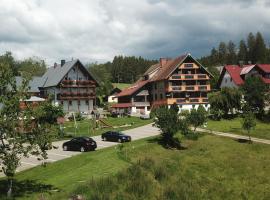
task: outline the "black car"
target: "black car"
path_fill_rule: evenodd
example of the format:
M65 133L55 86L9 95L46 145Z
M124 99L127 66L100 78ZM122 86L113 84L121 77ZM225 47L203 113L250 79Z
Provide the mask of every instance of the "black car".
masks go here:
M62 146L64 151L79 151L83 152L91 150L95 150L97 148L97 144L96 143L92 138L88 137L76 137L72 139L71 140L64 143L63 144Z
M121 143L123 142L127 142L131 141L131 137L120 132L113 131L109 131L104 133L101 135L101 137L104 141L108 141L121 142Z

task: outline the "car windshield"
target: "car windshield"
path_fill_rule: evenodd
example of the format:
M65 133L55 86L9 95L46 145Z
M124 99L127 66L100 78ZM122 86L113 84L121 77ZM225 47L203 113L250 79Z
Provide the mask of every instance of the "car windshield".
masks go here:
M118 134L120 136L125 136L122 132L118 132L115 134Z
M92 141L92 139L90 138L86 138L88 137L84 138L84 140L88 141Z

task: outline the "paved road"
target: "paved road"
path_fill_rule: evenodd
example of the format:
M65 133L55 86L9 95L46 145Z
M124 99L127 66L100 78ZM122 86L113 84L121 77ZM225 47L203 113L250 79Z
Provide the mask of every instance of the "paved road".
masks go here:
M240 135L229 133L227 133L215 131L199 128L195 129L200 132L205 132L220 136L232 138L237 139L242 139L249 140L249 137L247 136ZM251 137L251 140L254 142L266 144L270 144L270 140L257 138L253 137Z
M136 140L153 136L160 134L159 129L156 128L151 125L153 124L150 124L136 128L124 131L122 131L126 134L131 136L132 140ZM46 162L54 162L74 156L79 154L82 152L67 151L63 151L62 149L62 145L66 140L62 141L53 142L53 146L57 148L55 149L50 150L46 153L48 153L48 158ZM39 161L36 156L31 156L28 158L22 158L21 165L18 169L17 172L25 170L36 166L41 165L42 161ZM100 136L93 136L95 137L91 137L97 142L97 150L117 145L120 143L112 142L102 141ZM0 177L4 175L0 173ZM94 153L92 152L86 152L89 153Z

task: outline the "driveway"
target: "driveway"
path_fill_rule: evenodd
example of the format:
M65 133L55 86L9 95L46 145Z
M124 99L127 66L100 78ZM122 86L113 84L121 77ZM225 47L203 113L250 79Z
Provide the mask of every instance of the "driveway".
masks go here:
M67 151L63 151L62 149L62 145L66 140L62 141L53 142L53 146L57 148L55 148L47 151L48 155L48 160L47 158L46 162L54 162L74 156L79 154L82 152ZM132 140L136 140L145 138L158 135L160 132L158 128L152 126L152 124L148 124L148 125L143 126L128 130L122 132L124 133L131 136ZM42 164L42 160L40 162L36 156L31 156L27 158L22 158L21 162L21 166L17 169L17 173L18 172L37 166ZM91 137L97 142L97 150L117 145L120 143L112 142L102 141L100 136L95 136ZM0 173L0 177L4 175ZM88 153L92 153L94 152L90 152Z

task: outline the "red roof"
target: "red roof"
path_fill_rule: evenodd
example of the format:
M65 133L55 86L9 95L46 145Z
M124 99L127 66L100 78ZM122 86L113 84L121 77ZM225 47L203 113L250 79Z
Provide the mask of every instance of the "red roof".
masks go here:
M117 93L116 97L123 96L129 96L131 95L147 84L150 81L146 80L140 80L136 82L136 83L129 87L123 90L118 95Z
M243 79L241 78L240 74L242 70L242 68L236 65L228 65L224 67L231 77L233 81L236 85L240 85L244 83Z
M127 108L132 107L132 103L119 103L118 104L114 104L113 103L112 108Z
M265 72L268 73L270 73L270 64L257 64L257 66Z

